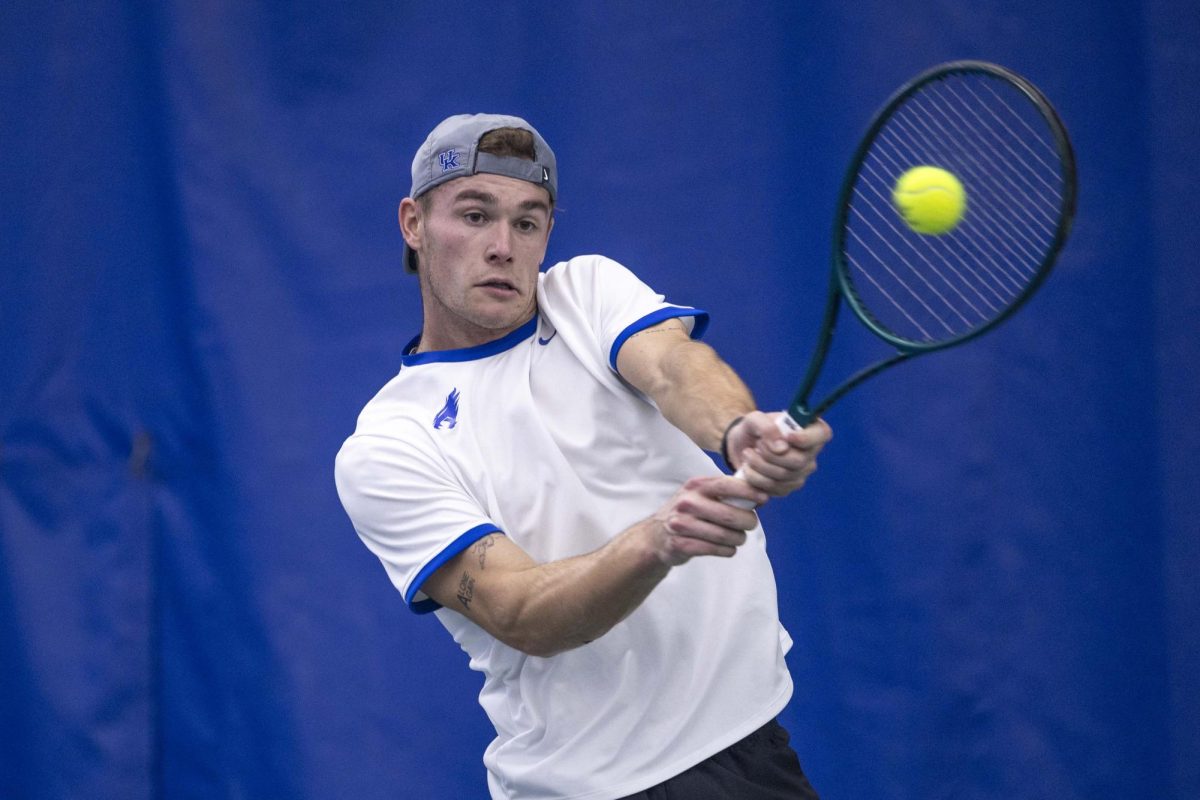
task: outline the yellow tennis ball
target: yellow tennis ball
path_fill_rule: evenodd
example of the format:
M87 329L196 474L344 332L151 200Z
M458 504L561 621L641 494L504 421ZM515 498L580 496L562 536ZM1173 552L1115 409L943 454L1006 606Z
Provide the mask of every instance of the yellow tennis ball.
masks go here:
M893 199L895 206L910 228L921 234L941 235L953 230L962 218L966 209L966 194L960 181L950 171L937 167L925 165L915 167L902 174L896 183L893 192Z

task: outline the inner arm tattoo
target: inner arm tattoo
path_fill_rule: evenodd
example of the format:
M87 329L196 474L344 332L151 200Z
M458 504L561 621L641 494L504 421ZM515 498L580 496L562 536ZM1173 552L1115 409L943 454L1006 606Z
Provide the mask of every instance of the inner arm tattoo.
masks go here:
M457 593L457 597L463 607L469 609L474 596L475 580L468 571L463 571ZM493 534L485 537L476 542L472 547L472 551L478 559L478 563L481 570L485 568L487 552L495 543Z
M475 580L469 573L464 571L461 578L457 594L457 597L464 607L469 609L474 596L474 590Z
M636 338L651 334L672 333L678 332L678 328L674 327L660 327L656 326L642 330L634 334L631 338Z
M474 544L472 548L478 559L479 566L481 570L485 568L486 555L488 549L494 546L494 534L485 537Z

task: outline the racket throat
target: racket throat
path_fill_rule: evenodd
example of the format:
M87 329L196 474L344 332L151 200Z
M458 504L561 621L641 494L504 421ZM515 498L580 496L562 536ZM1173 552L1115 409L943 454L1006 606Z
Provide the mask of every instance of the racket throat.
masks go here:
M812 409L808 408L806 396L802 398L798 396L787 412L804 427L822 414L845 394L870 378L894 365L913 357L917 353L909 352L899 352L891 357L878 362L857 372L841 384Z
M809 410L809 397L815 386L830 348L841 304L839 292L839 279L836 264L831 276L830 289L817 342L804 378L787 410L788 415L802 427L806 426L817 417L827 404L816 410Z

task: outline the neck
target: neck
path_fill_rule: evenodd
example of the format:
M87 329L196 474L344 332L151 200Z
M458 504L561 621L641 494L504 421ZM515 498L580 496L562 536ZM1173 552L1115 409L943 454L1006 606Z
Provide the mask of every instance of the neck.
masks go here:
M536 308L526 316L510 326L502 328L486 328L468 323L458 326L454 331L438 331L427 318L423 324L419 341L412 352L417 353L464 349L484 345L503 338L527 324L536 314Z

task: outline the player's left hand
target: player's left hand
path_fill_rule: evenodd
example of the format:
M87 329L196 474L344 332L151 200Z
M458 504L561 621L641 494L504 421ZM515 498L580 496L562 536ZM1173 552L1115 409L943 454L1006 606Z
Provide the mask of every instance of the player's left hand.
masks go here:
M744 479L753 486L772 496L784 496L800 488L817 468L817 456L826 443L832 438L832 429L821 419L815 420L803 429L790 431L785 435L778 428L775 420L781 414L756 411L748 414L728 432L727 445L732 467L742 470Z

